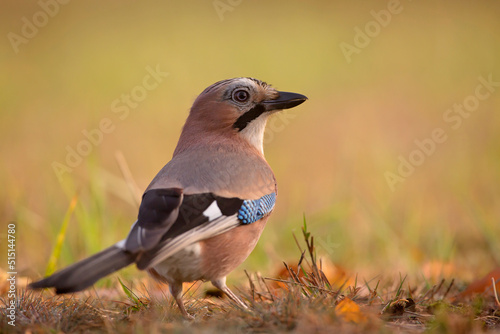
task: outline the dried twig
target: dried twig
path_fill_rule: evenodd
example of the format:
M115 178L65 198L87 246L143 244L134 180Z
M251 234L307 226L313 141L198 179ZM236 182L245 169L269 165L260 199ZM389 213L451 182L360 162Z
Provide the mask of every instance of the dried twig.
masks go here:
M279 279L274 278L264 277L264 279L274 281L280 282L282 283L293 284L301 286L302 288L306 288L306 287L329 293L329 294L336 295L337 293L333 291L326 289L321 288L316 286L308 286L303 283L300 282L290 281Z
M496 283L494 277L491 277L493 289L495 300L498 308L499 306L500 308L500 303L496 288ZM500 278L498 281L500 282Z
M258 275L258 279L259 283L261 280L262 282L266 288L267 291L269 295L269 299L274 302L275 300L273 294L272 294L270 289L263 277L259 274Z
M253 283L251 278L246 269L244 271L249 281L250 287L252 294L252 301L255 301L255 287L254 283Z
M443 299L445 299L448 294L449 293L451 289L454 284L455 279L453 278L444 295L443 294Z

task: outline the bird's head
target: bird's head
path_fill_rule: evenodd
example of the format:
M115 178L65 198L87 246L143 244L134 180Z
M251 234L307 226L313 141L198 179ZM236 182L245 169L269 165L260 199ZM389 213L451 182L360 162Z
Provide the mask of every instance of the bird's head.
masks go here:
M263 153L263 140L266 123L269 116L277 111L294 107L304 102L308 98L300 94L278 91L263 81L252 78L243 77L220 81L208 87L198 96L193 105L183 130L183 137L193 137L195 131L200 135L214 134L231 138L242 138ZM193 142L187 138L182 139Z

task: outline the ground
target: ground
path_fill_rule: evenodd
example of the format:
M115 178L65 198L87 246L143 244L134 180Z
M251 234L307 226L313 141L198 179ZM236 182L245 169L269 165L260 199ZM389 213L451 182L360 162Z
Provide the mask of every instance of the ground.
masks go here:
M232 303L216 290L211 289L202 291L205 287L199 283L186 285L185 303L188 311L195 319L185 319L168 293L167 287L156 284L139 284L135 289L118 279L118 287L95 289L69 296L54 296L52 292L46 291L41 292L22 289L18 291L15 309L15 327L8 325L7 308L1 308L0 328L7 333L37 333L52 332L63 333L84 332L107 333L160 333L164 332L189 333L278 333L282 332L299 333L345 332L350 333L477 333L481 332L500 333L500 304L497 291L478 281L466 288L462 282L443 279L437 284L431 286L425 281L413 286L404 275L391 280L373 279L369 281L357 277L345 278L332 268L323 267L323 260L316 257L313 237L303 228L305 248L297 243L302 255L296 264L283 264L283 269L273 277L264 277L259 273L247 274L248 282L235 290L244 299L249 309L242 309ZM7 307L9 299L5 293L0 301Z

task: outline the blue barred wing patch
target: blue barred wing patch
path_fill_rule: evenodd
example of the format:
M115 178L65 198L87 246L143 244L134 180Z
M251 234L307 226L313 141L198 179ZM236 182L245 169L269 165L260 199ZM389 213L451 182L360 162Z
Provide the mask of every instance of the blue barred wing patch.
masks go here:
M249 224L253 223L270 214L274 207L276 199L276 193L270 193L272 194L265 195L259 199L255 200L244 200L242 205L238 212L238 219L244 224Z

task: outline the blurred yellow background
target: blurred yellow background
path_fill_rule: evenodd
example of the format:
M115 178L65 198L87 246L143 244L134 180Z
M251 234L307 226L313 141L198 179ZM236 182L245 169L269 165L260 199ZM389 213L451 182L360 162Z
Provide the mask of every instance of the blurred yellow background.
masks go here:
M67 265L123 238L137 215L137 205L117 161L117 154L122 154L141 192L155 174L170 158L192 102L203 89L214 82L231 77L250 76L266 81L281 90L303 93L310 100L271 121L266 137L265 154L279 181L278 205L255 251L242 267L271 275L283 261L300 257L291 233L299 235L305 214L310 232L315 235L318 253L352 273L366 273L367 278L401 272L431 279L441 275L470 279L500 264L500 4L495 1L283 1L277 2L228 0L204 1L6 1L1 4L0 149L0 238L5 245L7 223L17 222L17 268L19 273L36 278L43 273L72 196L79 195L58 265ZM59 178L54 170L54 162L66 165L68 150L75 150L107 118L113 127L86 150L90 152ZM144 89L143 78L155 69L169 74L159 75L156 88ZM125 106L125 95L133 96L126 112L114 113L116 106ZM4 268L6 252L2 246L0 268ZM235 280L245 275L240 268L232 276Z

